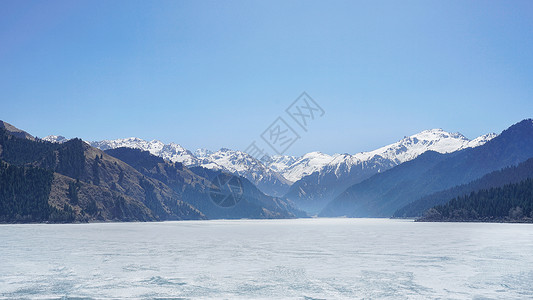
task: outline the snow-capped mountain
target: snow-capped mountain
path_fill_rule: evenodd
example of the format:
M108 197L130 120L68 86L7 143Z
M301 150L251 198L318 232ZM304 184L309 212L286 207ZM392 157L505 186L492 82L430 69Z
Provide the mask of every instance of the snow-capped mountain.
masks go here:
M497 135L495 134L487 134L471 140L459 133L449 133L441 129L433 129L423 131L414 135L410 136L390 145L382 147L373 151L367 152L363 152L353 155L357 159L361 161L366 161L378 155L383 158L388 159L399 164L413 159L425 152L430 150L441 153L449 153L463 149L472 147L476 147L483 144Z
M478 137L470 141L467 145L468 147L466 148L474 148L482 145L489 141L498 136L498 134L494 133L490 133Z
M204 158L213 153L214 152L210 150L205 148L201 148L196 150L195 149L194 155L198 158Z
M169 143L164 145L159 153L154 155L159 156L166 160L174 162L180 162L187 166L191 166L198 165L200 162L198 158L190 151L178 144L173 143Z
M278 173L269 168L265 167L262 163L244 152L226 149L224 148L216 152L205 149L198 149L193 153L180 145L173 143L166 144L157 140L147 141L133 137L130 138L89 142L91 146L104 150L125 147L144 150L171 162L179 162L189 167L199 166L210 169L222 170L245 177L253 183L266 194L274 196L282 196L287 192L291 183Z
M218 151L210 154L204 157L200 166L210 168L217 166L224 170L240 176L244 177L254 183L260 190L269 195L276 196L281 196L285 194L290 186L291 183L278 173L267 167L262 163L245 152L223 148Z
M310 152L296 159L295 159L293 163L284 167L278 167L280 173L287 179L293 182L295 182L304 177L322 169L327 164L333 160L333 156L319 152Z
M312 152L294 160L293 164L276 166L274 170L278 171L287 179L294 182L317 171L320 171L329 166L338 166L343 165L348 169L355 165L363 164L376 158L390 160L390 165L396 165L413 159L425 152L429 150L435 151L441 153L448 153L467 148L480 146L498 135L492 133L483 135L471 141L460 133L449 133L441 129L432 129L423 131L394 143L369 152L362 152L351 155L349 154L340 154L330 155L319 152Z
M390 162L384 163L384 170L396 165L413 159L424 152L430 150L442 153L448 153L467 148L480 146L496 136L496 134L489 134L483 135L473 140L470 140L459 133L449 133L441 129L433 129L424 131L373 151L367 152L363 152L351 155L347 154L340 154L330 155L319 152L311 152L299 157L280 155L272 156L269 168L279 173L289 181L295 182L313 173L332 166L336 166L336 173L340 173L339 169L344 168L349 170L352 166L361 164L365 165L365 162L381 160L390 160Z
M43 138L42 139L42 140L54 143L63 143L67 141L68 141L68 139L62 136L52 135L50 135Z
M155 155L161 151L164 145L162 142L156 140L148 141L139 138L133 137L129 137L131 138L127 138L112 140L108 140L89 142L90 146L96 147L103 150L113 149L123 147L139 149L150 152L150 153Z
M270 157L270 161L269 162L268 167L274 171L279 172L277 173L282 173L294 163L298 160L298 157L291 156L287 155L275 155Z
M92 146L104 150L113 149L123 147L138 149L150 152L152 154L173 162L180 162L187 166L196 165L200 163L199 159L188 150L178 144L173 143L165 144L163 142L156 140L148 141L134 137L121 139L90 142L88 143Z
M321 159L314 159L315 163L310 165L302 160L303 167L297 165L298 161L283 172L283 176L290 176L294 179L302 174L301 178L292 185L286 196L305 210L312 213L317 212L333 198L349 186L359 182L379 172L384 171L402 163L413 159L425 152L430 150L442 153L449 153L467 148L480 146L496 136L496 134L487 134L471 140L459 133L450 133L440 129L430 129L405 138L397 142L380 148L373 151L354 154L336 154L330 157L329 162L327 155L316 155ZM313 174L303 175L304 171L315 170ZM294 170L293 174L287 175L287 170Z

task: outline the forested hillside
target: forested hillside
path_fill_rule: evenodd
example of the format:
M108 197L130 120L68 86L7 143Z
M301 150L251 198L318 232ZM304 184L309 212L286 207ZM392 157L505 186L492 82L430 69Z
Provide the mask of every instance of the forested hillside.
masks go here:
M394 217L399 218L406 218L421 217L430 208L435 206L444 204L451 199L468 194L483 189L488 189L496 187L500 187L506 184L517 183L529 178L533 178L533 158L532 158L518 165L505 168L501 170L495 171L486 175L481 178L466 184L454 187L450 189L438 192L424 197L407 205L395 212Z
M210 180L193 172L179 163L171 163L149 153L134 149L125 148L110 150L109 154L91 146L79 139L72 139L62 143L52 143L37 139L9 124L2 121L0 128L0 222L80 222L103 221L149 221L218 218L289 218L306 215L282 199L266 196L247 180L242 178L245 189L242 200L233 207L220 207L211 200L209 192L215 188Z
M48 202L53 176L53 172L33 167L22 167L12 166L0 161L0 222L9 222L16 221L20 222L29 221L48 221L51 211L51 207Z
M472 221L495 222L533 222L533 179L528 179L519 183L506 185L499 188L493 188L472 193L471 194L453 199L446 204L437 206L428 210L423 218L418 221Z
M19 138L23 131L16 129L17 136L5 128L16 128L10 125L0 129L0 159L6 163L3 167L5 174L2 178L2 222L43 222L135 221L171 220L182 219L201 219L206 217L192 206L180 200L178 195L170 188L153 178L147 178L125 163L106 154L102 151L91 147L79 139L73 139L60 145L35 139Z

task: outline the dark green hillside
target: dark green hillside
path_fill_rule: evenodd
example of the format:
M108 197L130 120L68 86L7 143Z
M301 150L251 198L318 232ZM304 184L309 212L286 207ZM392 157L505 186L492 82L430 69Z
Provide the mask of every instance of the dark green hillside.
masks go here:
M145 176L127 164L85 143L77 138L61 144L50 143L35 139L20 138L13 134L23 132L11 126L10 131L0 127L0 159L15 167L50 172L53 178L48 189L48 210L42 201L46 194L41 187L34 185L27 186L18 194L39 195L38 202L43 207L42 214L28 213L25 209L27 200L21 196L12 197L5 196L4 206L0 213L6 221L43 221L66 222L105 221L140 221L163 220L198 219L206 218L201 212L181 200L180 195L165 184L153 178ZM20 189L6 178L4 184L9 188L1 191L9 196L9 189ZM18 176L16 180L29 180Z
M437 206L428 210L423 218L418 221L473 221L496 222L533 222L533 179L528 179L519 183L511 184L498 188L493 188L472 193L466 196L459 197L453 199L446 204Z
M53 172L33 167L22 167L12 166L0 161L0 222L38 222L47 221L51 212L51 206L47 203L51 188L53 176Z
M453 198L465 195L483 189L488 189L496 187L500 187L506 184L517 183L529 178L533 178L533 158L532 158L516 166L508 167L488 174L479 179L466 184L454 187L450 189L432 194L424 197L398 210L394 215L394 217L403 218L422 217L425 211L434 206L444 204Z
M13 135L5 129L0 127L0 157L5 161L17 165L29 164L39 162L39 164L52 164L56 159L53 152L61 145L42 141L36 141L17 137Z

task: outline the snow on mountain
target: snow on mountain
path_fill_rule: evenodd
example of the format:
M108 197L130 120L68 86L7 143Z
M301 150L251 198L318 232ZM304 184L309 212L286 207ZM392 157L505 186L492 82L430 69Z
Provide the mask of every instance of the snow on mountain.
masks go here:
M248 170L256 168L259 163L258 161L253 159L250 155L240 151L231 150L226 148L223 148L218 151L207 156L209 161L213 162L227 170L233 173L245 172Z
M194 155L198 158L204 158L213 153L214 152L210 150L205 148L200 148L196 150L195 149Z
M208 155L203 159L203 163L199 165L208 168L212 168L213 164L220 167L224 170L243 177L249 180L257 186L261 190L267 194L275 196L282 196L288 189L291 183L278 173L267 167L263 163L244 152L223 148L218 151Z
M178 144L171 143L164 145L159 153L154 155L160 156L164 159L174 162L180 162L187 166L192 166L197 165L201 162L198 158L193 155L193 153Z
M275 155L270 157L270 161L268 165L270 169L279 173L281 173L285 172L288 168L298 160L298 157L291 156L287 155Z
M450 133L440 129L433 129L423 131L414 135L404 138L397 142L369 152L362 152L354 155L358 160L367 161L377 155L390 160L398 164L411 160L423 153L430 150L442 153L448 153L474 146L479 146L485 138L486 141L489 135L487 135L477 138L475 143L459 133Z
M105 140L101 141L89 142L91 146L104 150L113 149L123 147L139 149L150 152L150 153L155 155L161 151L164 145L162 142L156 140L148 141L134 137L119 139L111 140Z
M448 153L467 148L480 146L496 136L494 133L483 135L471 141L460 133L450 133L440 129L430 129L404 138L397 142L372 151L353 154L341 154L329 155L318 152L311 152L297 159L290 165L282 168L278 167L276 170L289 180L294 182L316 171L320 171L329 166L330 167L334 166L337 174L340 172L339 168L343 167L349 171L351 167L360 165L373 160L382 160L389 161L384 164L394 166L413 159L425 152L429 150L435 151L441 153Z
M478 137L468 142L466 148L474 148L482 145L499 135L495 133L490 133Z
M280 174L266 167L259 161L244 152L227 149L223 148L215 153L206 149L197 149L194 154L180 145L173 143L165 144L158 140L148 141L133 137L124 139L97 141L99 142L90 142L91 146L104 150L122 147L134 148L148 151L152 154L163 158L172 162L179 162L189 167L199 166L210 169L223 170L244 177L249 180L265 193L274 196L282 196L288 189L291 182L287 180Z
M180 162L186 165L197 165L199 161L190 151L175 143L165 144L163 142L156 140L148 141L134 137L129 138L112 140L108 140L89 142L91 146L104 150L113 149L123 147L139 149L150 152L152 154L163 158L172 162Z
M62 136L52 135L50 135L43 138L42 139L42 140L54 143L63 143L67 141L68 141L68 139Z
M319 152L310 152L297 159L290 165L280 172L287 180L294 182L314 172L318 171L330 162L332 161L333 157L327 154Z
M440 129L430 129L404 138L397 142L372 151L353 154L336 154L332 156L322 155L311 164L299 159L282 174L295 182L291 187L286 195L303 209L313 213L318 211L330 200L349 186L359 182L373 175L415 158L426 151L430 150L442 153L448 153L471 147L478 147L496 136L495 134L488 134L477 138L471 141L460 133L450 133Z

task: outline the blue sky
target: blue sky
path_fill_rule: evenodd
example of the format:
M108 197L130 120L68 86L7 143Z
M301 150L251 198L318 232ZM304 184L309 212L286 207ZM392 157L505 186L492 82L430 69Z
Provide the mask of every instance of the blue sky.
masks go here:
M425 129L440 128L454 132L458 131L470 138L489 132L498 132L533 114L533 1L3 1L0 13L0 118L37 136L55 134L92 140L110 139L133 136L179 143L192 150L199 147L244 149L264 131L304 90L326 110L324 116L314 121L287 153L297 155L316 150L328 153L352 153L374 149Z

